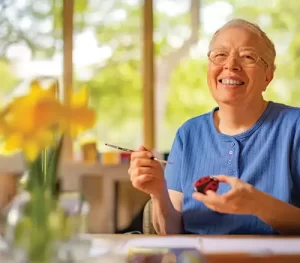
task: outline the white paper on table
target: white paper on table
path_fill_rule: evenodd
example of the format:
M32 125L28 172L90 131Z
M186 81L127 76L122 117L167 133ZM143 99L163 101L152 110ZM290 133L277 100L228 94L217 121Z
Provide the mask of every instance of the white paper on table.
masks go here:
M208 238L201 238L201 250L205 253L209 254L210 253L229 253L238 252L254 254L261 254L259 253L268 254L300 254L300 238L282 238L284 237L277 238L273 237L267 238L262 237L254 238L256 237L246 238L242 238L234 237L230 238L223 237L218 238L210 237L212 238L206 237Z
M131 239L126 242L122 248L122 250L125 254L131 247L152 248L158 248L162 247L173 248L196 248L206 254L231 253L265 254L300 254L300 238L275 238L253 237L249 238L229 237L179 237L174 237L171 236L167 237L149 237Z

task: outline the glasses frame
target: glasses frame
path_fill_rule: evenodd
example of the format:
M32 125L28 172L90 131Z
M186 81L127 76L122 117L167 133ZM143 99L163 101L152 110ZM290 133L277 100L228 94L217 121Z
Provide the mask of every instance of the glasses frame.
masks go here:
M261 60L265 65L267 69L269 67L268 63L264 60L262 56L260 56L255 52L253 50L253 54L254 52L258 57L257 61L253 64L251 64L250 63L250 67L256 65L259 60ZM222 66L226 64L227 62L227 61L223 63L220 64L213 62L210 56L211 52L215 50L209 50L207 54L207 56L210 62L211 61L213 64ZM248 67L249 67L249 66L245 66Z

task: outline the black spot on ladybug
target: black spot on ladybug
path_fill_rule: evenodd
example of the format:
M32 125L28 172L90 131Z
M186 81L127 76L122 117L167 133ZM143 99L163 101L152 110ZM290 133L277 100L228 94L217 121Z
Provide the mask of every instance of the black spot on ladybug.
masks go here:
M211 176L207 176L199 179L194 183L194 187L195 191L205 194L207 190L211 190L215 192L217 191L219 185L219 181L215 178Z

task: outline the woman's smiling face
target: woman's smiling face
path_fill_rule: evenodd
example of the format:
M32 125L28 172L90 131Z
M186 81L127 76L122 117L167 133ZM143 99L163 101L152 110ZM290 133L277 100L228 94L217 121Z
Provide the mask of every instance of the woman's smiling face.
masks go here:
M265 47L262 43L258 35L246 28L240 27L229 27L220 30L213 40L210 49L210 57L207 78L208 84L213 97L218 104L222 104L237 105L243 103L254 103L263 99L262 94L266 89L273 77L273 72L262 57L265 52Z

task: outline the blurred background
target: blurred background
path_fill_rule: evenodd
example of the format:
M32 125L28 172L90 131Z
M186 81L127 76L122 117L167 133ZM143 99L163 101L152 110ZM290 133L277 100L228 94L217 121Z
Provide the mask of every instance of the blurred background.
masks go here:
M170 148L177 129L187 119L211 110L215 105L206 86L206 74L208 43L214 32L228 20L238 17L257 23L275 43L277 53L275 78L265 94L266 99L296 106L300 106L300 62L300 22L299 17L300 1L273 0L267 1L253 0L90 0L0 0L0 104L4 104L13 97L27 91L29 82L36 76L46 75L60 79L64 94L83 85L89 88L91 105L97 110L98 120L95 128L84 136L95 139L98 153L107 151L106 142L134 149L143 143L159 152L168 152ZM133 192L129 182L122 182L123 186L119 186L119 199L129 201L123 207L124 220L117 223L116 232L133 225L134 217L139 223L132 228L139 228L141 211L144 203L148 197L136 198L139 193ZM73 144L72 157L80 150L78 144ZM91 187L96 187L95 192L100 190L93 181L88 192L92 192ZM139 202L136 208L132 208L132 202ZM95 225L93 232L102 232ZM129 213L128 208L135 211ZM129 198L129 192L133 197Z

